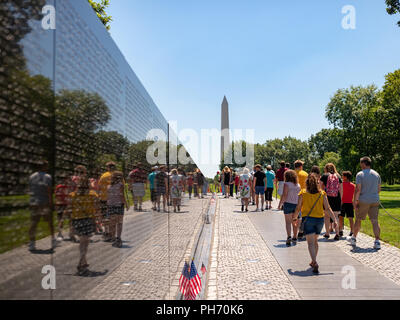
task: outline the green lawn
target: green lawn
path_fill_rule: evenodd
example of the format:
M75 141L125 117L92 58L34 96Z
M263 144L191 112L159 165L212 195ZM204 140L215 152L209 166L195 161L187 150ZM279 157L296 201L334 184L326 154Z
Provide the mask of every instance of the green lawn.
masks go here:
M385 213L383 209L380 209L379 221L381 228L381 236L382 240L400 248L400 222L394 220ZM382 204L391 215L400 220L400 185L393 186L386 186L382 187L381 200ZM364 222L363 222L361 231L371 236L374 236L373 233L371 224L368 219ZM345 225L349 226L347 220Z
M0 254L20 246L29 243L29 238L28 234L30 226L30 213L29 209L13 209L11 214L5 212L4 208L10 208L16 204L21 205L28 204L29 200L29 196L20 196L0 197L0 205L3 209L3 214L0 218ZM38 226L36 239L39 240L50 235L48 224L42 220ZM133 206L132 194L129 191L128 196L129 205ZM145 201L150 200L150 190L148 189L144 198ZM57 232L56 212L53 216L54 218L55 232ZM65 228L68 226L68 222L64 223Z

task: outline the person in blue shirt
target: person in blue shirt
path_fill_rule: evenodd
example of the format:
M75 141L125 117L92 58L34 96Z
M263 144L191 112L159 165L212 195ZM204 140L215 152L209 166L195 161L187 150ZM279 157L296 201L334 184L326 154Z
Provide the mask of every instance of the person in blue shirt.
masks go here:
M271 165L268 165L267 167L267 171L265 172L267 180L267 189L265 194L266 206L266 210L268 210L272 209L273 194L274 188L275 173L274 172Z
M152 209L155 210L156 210L157 197L156 192L154 180L155 180L155 177L158 171L158 167L154 167L153 169L152 167L152 172L148 175L148 179L150 186L151 197L151 201L153 205Z

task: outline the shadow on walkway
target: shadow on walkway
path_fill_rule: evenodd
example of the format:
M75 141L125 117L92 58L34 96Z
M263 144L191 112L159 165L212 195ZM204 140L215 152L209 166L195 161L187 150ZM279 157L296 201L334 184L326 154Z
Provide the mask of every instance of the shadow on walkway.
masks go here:
M288 269L287 272L288 270L289 275L301 277L310 277L321 276L328 275L332 275L335 273L323 273L315 274L313 273L311 267L310 269L303 271L292 271L292 269Z

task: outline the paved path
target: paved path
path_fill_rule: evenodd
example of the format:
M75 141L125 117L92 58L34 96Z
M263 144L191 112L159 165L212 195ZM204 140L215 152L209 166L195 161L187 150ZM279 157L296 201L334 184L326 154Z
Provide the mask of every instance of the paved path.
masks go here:
M112 247L110 243L104 243L99 236L94 236L88 250L88 262L90 263L91 277L76 277L76 268L79 258L79 245L68 242L62 242L56 249L53 254L49 254L50 240L46 238L37 242L38 254L32 254L28 250L26 245L0 255L0 299L162 299L168 296L170 279L175 278L179 264L187 250L193 232L201 217L202 212L205 208L208 200L191 200L185 199L181 213L171 213L168 220L168 214L150 211L151 204L147 202L144 206L144 212L135 212L131 209L124 218L124 226L122 238L124 242L121 249ZM56 290L42 290L41 281L44 276L41 272L44 265L53 265L56 270ZM170 269L171 276L167 275Z
M283 213L279 211L251 212L247 214L241 213L239 200L231 200L221 199L220 210L217 214L217 220L216 245L214 245L214 264L216 275L215 287L210 286L208 299L336 299L400 299L400 249L384 244L379 252L372 249L373 239L365 235L360 235L358 241L358 248L352 253L352 247L344 240L337 242L321 238L318 259L321 275L314 275L308 265L310 261L306 242L299 242L297 246L286 247L286 234ZM346 289L343 284L345 276L349 274L347 270L355 271L355 279L356 289ZM257 284L259 280L264 281L262 285ZM249 207L254 210L254 206Z

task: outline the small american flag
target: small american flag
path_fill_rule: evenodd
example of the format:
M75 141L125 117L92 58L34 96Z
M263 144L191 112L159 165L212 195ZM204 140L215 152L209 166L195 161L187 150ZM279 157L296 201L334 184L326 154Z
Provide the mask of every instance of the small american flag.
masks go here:
M203 262L202 264L201 271L203 275L207 272L206 268Z
M195 266L194 261L192 261L190 269L189 282L189 287L185 294L185 300L195 300L197 296L200 292L202 288L202 285L201 280L197 272L197 270Z
M189 270L189 266L187 262L185 260L185 264L179 281L180 289L181 293L186 296L187 293L189 288L189 276L190 278Z

